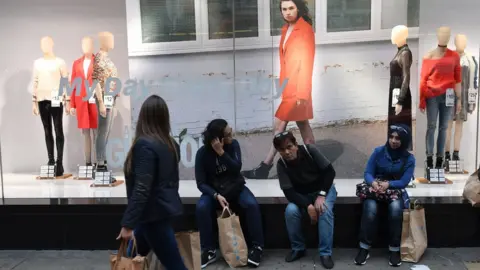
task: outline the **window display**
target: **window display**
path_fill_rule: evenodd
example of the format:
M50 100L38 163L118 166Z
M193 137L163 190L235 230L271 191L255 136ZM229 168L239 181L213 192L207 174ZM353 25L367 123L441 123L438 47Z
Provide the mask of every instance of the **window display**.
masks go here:
M73 0L54 3L74 15L50 20L51 14L39 14L35 28L17 18L9 18L11 24L27 29L27 33L15 36L15 44L23 44L18 59L8 54L3 65L0 90L4 104L0 111L2 164L6 196L41 197L69 196L92 197L125 196L124 186L112 186L119 179L123 179L123 165L133 137L140 106L152 94L162 97L170 108L172 133L180 148L179 173L188 197L194 198L201 193L195 185L196 158L203 148L202 131L212 119L226 119L242 154L240 170L247 185L266 185L251 189L255 196L268 189L274 196L282 196L276 168L278 156L271 142L275 134L291 131L301 144L314 145L328 158L335 169L339 196L355 196L355 183L364 178L366 164L373 149L385 141L392 126L406 126L414 135L408 150L417 157L415 178L448 180L453 183L478 167L476 143L478 120L478 35L462 25L446 19L444 27L420 11L420 0L357 0L278 0L262 1L254 0L224 1L116 0L115 8L99 2L85 7L83 14L92 14L92 20L84 23ZM55 168L55 176L66 178L62 190L57 180L35 181L44 165ZM101 177L106 189L90 187L97 175ZM29 183L34 195L29 195L18 183ZM12 2L7 11L15 15L20 6ZM19 126L17 121L23 121L20 133L12 134L11 130ZM20 152L28 153L21 162L13 158ZM111 15L92 13L113 8ZM16 46L5 44L5 51L15 51ZM30 136L44 127L43 136ZM26 10L36 10L39 4L32 3ZM38 43L40 39L43 56L39 58ZM33 103L26 106L25 100L33 96ZM7 116L16 114L20 120L14 121ZM51 29L44 33L37 29Z

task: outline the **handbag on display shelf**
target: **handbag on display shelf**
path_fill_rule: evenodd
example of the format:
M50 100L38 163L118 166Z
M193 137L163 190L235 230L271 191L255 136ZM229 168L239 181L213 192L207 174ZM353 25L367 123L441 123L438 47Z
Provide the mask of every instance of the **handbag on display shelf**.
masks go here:
M111 270L148 270L148 263L145 257L137 256L136 255L133 259L131 254L130 257L127 252L127 247L129 244L129 240L122 240L120 247L117 254L110 254L110 262ZM132 254L136 253L136 242L134 237L133 242Z

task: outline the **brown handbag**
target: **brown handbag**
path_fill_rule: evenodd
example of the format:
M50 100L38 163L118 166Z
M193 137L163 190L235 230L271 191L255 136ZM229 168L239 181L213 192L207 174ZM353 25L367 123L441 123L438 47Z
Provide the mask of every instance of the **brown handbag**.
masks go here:
M110 254L110 262L111 270L148 270L148 262L145 257L137 256L133 258L128 258L126 254L127 249L128 245L128 240L122 240L120 247L117 254ZM133 245L132 254L134 254L137 247L136 242L134 237L133 241Z

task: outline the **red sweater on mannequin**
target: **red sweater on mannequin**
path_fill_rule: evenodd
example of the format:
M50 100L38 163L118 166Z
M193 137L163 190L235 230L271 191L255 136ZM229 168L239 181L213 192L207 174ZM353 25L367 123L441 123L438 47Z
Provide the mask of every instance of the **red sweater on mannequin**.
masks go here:
M462 78L461 73L460 58L457 52L447 49L445 52L444 56L438 59L423 58L420 82L420 92L419 109L426 109L426 99L442 95L446 93L447 89L451 88L454 89L456 84L461 82Z

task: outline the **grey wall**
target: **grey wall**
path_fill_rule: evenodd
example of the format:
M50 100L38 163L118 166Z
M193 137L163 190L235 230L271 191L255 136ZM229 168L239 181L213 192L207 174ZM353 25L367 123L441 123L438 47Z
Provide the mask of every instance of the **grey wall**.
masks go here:
M476 0L448 1L450 0L422 0L420 3L420 27L419 50L419 74L421 71L421 62L422 56L437 46L436 29L441 26L451 26L452 34L449 45L450 49L455 50L454 40L455 34L463 34L467 35L468 39L467 51L478 59L480 36L478 29L478 10L480 10L480 1ZM465 165L467 170L472 171L476 168L475 157L477 152L476 148L477 132L477 112L469 115L469 119L464 125L460 154L465 160ZM426 115L417 111L416 136L417 136L416 149L417 167L423 169L426 156L425 151ZM453 149L453 140L452 142L452 151Z
M4 173L27 173L38 172L40 166L47 162L47 156L43 129L40 118L32 115L30 90L33 61L43 56L40 47L40 37L47 35L53 37L55 44L54 51L57 56L65 60L70 72L73 61L82 56L81 45L82 37L89 35L97 39L97 33L101 31L111 31L115 36L115 47L110 56L117 66L122 81L126 80L129 74L128 61L126 15L125 0L111 0L107 1L89 0L78 1L74 0L3 0L0 9L0 35L3 39L0 43L0 50L2 54L0 64L0 133L2 146L3 166ZM66 141L64 156L64 164L73 174L77 164L84 164L83 140L75 118L71 116L64 116L64 130ZM131 123L129 97L122 97L117 104L118 111L110 137L123 137L124 126ZM98 41L95 49L98 51Z

